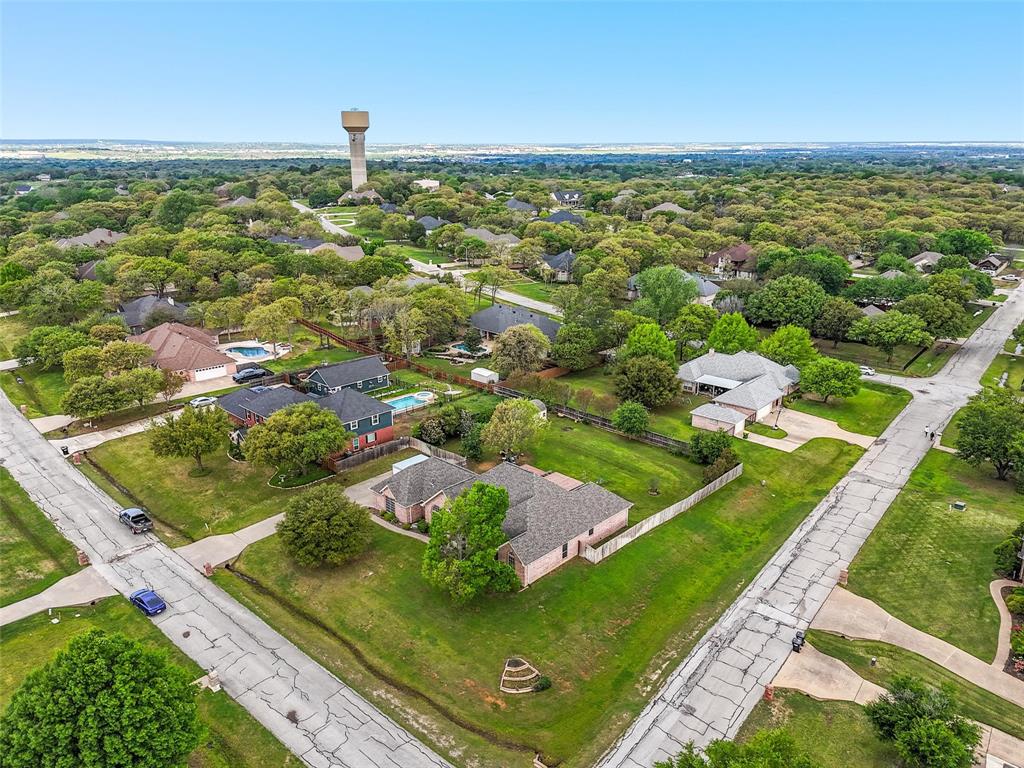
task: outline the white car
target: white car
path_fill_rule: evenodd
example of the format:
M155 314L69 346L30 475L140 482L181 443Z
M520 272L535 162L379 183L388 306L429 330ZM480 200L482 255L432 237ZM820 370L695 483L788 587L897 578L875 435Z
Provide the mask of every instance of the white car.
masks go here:
M1020 280L1019 276L1014 274L1005 275L1000 277L999 279L1009 282L1016 282Z
M189 401L189 405L195 408L204 408L212 406L217 402L217 398L210 396L199 396Z
M860 365L859 369L862 376L872 376L876 375L876 370L868 366Z

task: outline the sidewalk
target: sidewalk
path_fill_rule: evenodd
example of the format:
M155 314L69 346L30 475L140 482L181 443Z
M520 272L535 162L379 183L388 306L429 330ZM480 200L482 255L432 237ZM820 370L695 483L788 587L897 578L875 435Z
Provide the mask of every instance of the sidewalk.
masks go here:
M767 437L748 430L745 440L789 453L794 451L814 438L825 437L841 440L867 449L876 441L875 437L852 432L842 429L836 422L817 416L786 408L779 410L777 421L771 416L764 419L763 424L775 424L788 434L782 438Z
M161 421L168 416L172 416L174 412L144 419L110 428L73 437L51 440L50 443L59 449L67 447L70 453L91 449L106 442L145 431L154 424Z
M87 567L57 582L42 592L10 605L0 608L0 627L47 609L86 604L99 599L117 594L105 579L92 567Z
M874 603L843 588L835 587L811 624L811 628L833 632L851 638L879 641L900 647L918 654L978 686L1015 704L1024 701L1024 683L989 664L946 642L914 628L892 616Z
M199 571L203 572L206 562L215 568L237 557L246 547L275 533L277 525L284 518L284 513L280 513L232 533L209 536L193 543L176 548L176 552Z

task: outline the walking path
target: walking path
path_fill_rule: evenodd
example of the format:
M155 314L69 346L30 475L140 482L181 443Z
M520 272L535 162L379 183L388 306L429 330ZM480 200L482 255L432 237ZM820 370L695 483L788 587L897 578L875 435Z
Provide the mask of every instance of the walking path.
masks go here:
M86 604L99 599L117 594L116 590L92 567L88 567L62 579L40 593L10 605L0 608L0 627L47 609Z
M875 700L885 692L883 688L863 679L841 661L821 653L810 646L805 646L801 653L790 655L773 682L775 688L786 688L803 692L815 699L849 701L863 705ZM1004 732L981 723L977 723L982 730L982 739L977 752L994 761L988 764L1004 768L1012 763L1024 766L1024 741Z
M60 532L88 556L95 572L120 593L126 595L143 586L157 590L170 608L152 621L177 646L206 671L217 670L225 690L308 766L327 768L335 766L434 768L449 764L201 574L186 559L151 535L133 536L117 519L118 505L65 460L15 409L5 394L0 392L0 461Z
M40 433L44 433L67 426L77 420L74 416L59 414L55 415L34 418L29 421Z
M990 594L995 603L1000 616L1000 623L997 652L991 666L1002 671L1010 656L1011 651L1010 640L1012 624L1012 617L1001 594L1001 590L1006 587L1022 587L1021 583L1006 579L998 579L990 583Z
M159 422L163 421L166 416L174 416L173 412L148 418L109 428L72 437L50 440L51 444L59 450L65 447L72 453L93 448L106 442L142 432Z
M295 200L290 201L292 206L301 212L311 214L315 216L323 229L327 232L352 237L358 237L331 221L326 215L318 213L313 209ZM356 238L361 240L363 238Z
M562 317L562 310L553 304L523 296L500 288L495 295L496 300L505 303L513 304L556 317ZM468 285L463 277L465 273L472 270L463 266L451 268L444 265L430 264L409 258L410 263L415 271L430 275L445 274L451 274L458 285L468 292L474 291L473 287Z
M203 572L206 564L216 567L234 559L248 546L274 534L278 524L284 517L284 513L280 513L234 532L209 536L174 550L179 554L197 570Z
M852 432L842 429L836 422L814 415L782 407L776 417L770 416L763 420L763 424L774 424L787 433L785 437L776 438L761 435L748 431L745 440L789 453L794 451L812 439L819 437L829 437L867 448L875 442L875 437Z
M823 499L674 671L626 732L599 761L601 768L645 768L676 755L689 740L703 747L715 738L732 738L790 654L793 632L807 628L830 592L931 445L925 428L939 430L979 387L977 382L1024 314L1024 291L1018 290L968 340L937 375L927 379L888 377L890 382L910 390L915 397L839 483Z
M836 587L811 623L811 628L828 631L848 637L882 642L914 652L984 689L1017 705L1024 701L1024 682L956 647L947 642L914 628L889 614L873 602L840 587Z
M0 371L6 371L13 370L20 367L20 360L18 358L0 361Z

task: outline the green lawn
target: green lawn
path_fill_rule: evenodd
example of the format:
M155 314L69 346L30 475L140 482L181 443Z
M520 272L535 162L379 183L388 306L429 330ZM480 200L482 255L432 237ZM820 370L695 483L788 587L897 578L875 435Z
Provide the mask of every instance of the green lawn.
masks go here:
M785 438L788 434L785 430L764 423L756 422L746 424L745 429L749 432L766 437L777 439Z
M37 507L5 468L0 467L0 606L11 604L42 591L60 579L79 570L75 549L57 530L52 523Z
M902 373L907 376L928 377L940 371L959 348L958 344L939 342L914 360Z
M833 398L827 403L810 395L794 398L786 404L789 408L837 422L840 427L848 431L874 436L880 435L888 425L906 406L912 398L911 394L904 389L870 381L862 381L862 386L857 395L847 398Z
M987 662L992 660L996 650L999 625L998 613L987 586L997 577L993 570L993 550L1024 517L1024 498L1014 492L1012 483L994 480L990 468L972 468L953 455L932 449L914 471L906 485L852 563L849 576L849 589L870 599L895 616L913 626L957 646ZM965 501L968 509L963 512L950 511L950 502Z
M61 401L67 389L61 369L41 370L38 365L30 365L10 371L0 372L0 385L16 407L26 406L28 419L61 413ZM19 376L24 380L23 384L16 383Z
M327 349L320 348L316 343L306 345L296 346L288 356L272 361L262 363L263 367L278 373L290 371L299 371L320 365L324 363L335 363L366 356L362 353L342 346L333 346Z
M1000 380L1003 374L1007 374L1007 378L1003 385L1018 393L1024 390L1024 357L1017 357L1012 355L998 354L990 366L982 376L981 381L982 385L995 388L1000 386Z
M14 349L18 342L29 334L31 330L31 324L19 315L0 317L0 361L14 358Z
M166 650L171 661L185 668L197 679L203 674L202 670L170 643L157 628L120 596L103 600L94 606L63 609L55 612L61 621L53 625L45 612L5 626L0 641L0 654L5 662L0 667L0 709L5 709L14 692L30 672L46 663L75 636L95 628L110 632L119 632L151 647ZM216 693L204 689L198 696L200 716L208 730L202 744L188 759L188 768L281 768L301 765L300 761L223 691Z
M912 376L929 376L939 371L958 348L956 344L938 343L915 359L913 363L909 362L921 351L919 347L900 346L895 349L891 360L887 360L887 354L879 349L855 342L840 342L836 347L830 340L814 339L815 344L821 354L875 368L878 372Z
M959 431L959 427L958 423L962 409L955 413L941 434L940 444L947 447L956 449L956 443Z
M421 262L433 264L447 264L452 262L451 258L444 254L438 253L428 248L422 248L414 245L397 245L403 256L414 259Z
M213 577L311 654L446 753L480 766L529 766L534 749L567 767L590 765L634 717L667 674L805 516L860 455L861 450L835 441L819 440L791 455L756 446L738 445L748 466L746 475L702 503L594 567L579 558L520 593L483 599L460 609L424 584L419 570L423 544L377 528L368 554L337 569L308 570L294 566L274 536L246 549L237 566L269 588L277 599L225 571ZM575 426L571 432L552 434L528 459L544 469L560 469L581 478L605 477L611 490L646 497L647 462L655 461L665 481L683 470L682 460L627 442L612 447L604 437L590 447L589 430ZM523 656L554 681L552 689L542 694L517 697L500 695L495 684L505 658ZM649 505L664 506L676 498L663 484L662 495ZM302 616L304 610L325 622L332 636ZM473 729L455 727L436 707ZM619 473L635 475L627 489ZM409 689L432 699L431 707Z
M1011 337L1007 339L1003 347L1003 351L1009 354L1014 354L1017 346L1018 346L1018 342L1011 336Z
M947 684L952 687L961 712L965 716L1003 731L1024 740L1024 709L967 681L926 658L901 648L881 642L847 639L835 634L814 630L807 632L807 641L818 650L847 664L860 676L880 686L887 687L894 676L910 674L937 688ZM876 666L871 665L871 658L878 660Z
M762 701L757 704L739 731L736 740L745 741L761 730L781 728L791 735L799 747L822 768L899 768L900 761L894 748L878 739L861 706L851 702L835 701L819 701L797 691L776 688L773 702Z
M479 366L473 364L467 363L460 365L455 365L447 359L425 356L413 357L413 362L441 372L466 378L470 378L472 369ZM486 367L486 358L478 364Z
M554 299L554 294L562 286L558 284L539 282L524 282L503 286L503 289L516 294L539 301L551 303Z
M978 328L994 313L997 308L995 307L976 304L968 304L966 308L967 314L967 327L963 335L965 337L969 337Z

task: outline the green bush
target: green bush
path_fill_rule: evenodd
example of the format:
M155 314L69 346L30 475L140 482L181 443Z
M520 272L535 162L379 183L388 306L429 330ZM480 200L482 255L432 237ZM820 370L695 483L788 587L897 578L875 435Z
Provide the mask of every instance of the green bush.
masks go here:
M429 523L425 519L421 519L415 523L416 528L420 533L427 534L429 531Z
M535 692L539 692L551 688L552 683L549 677L541 675L531 688Z
M726 448L715 460L712 464L708 465L703 471L703 481L706 486L726 473L738 464L738 458L731 448Z
M710 465L714 463L724 451L729 449L731 445L731 439L727 433L722 430L712 432L703 430L697 432L690 440L691 457L699 464Z
M1016 588L1006 599L1006 604L1009 611L1013 614L1024 614L1024 588Z

